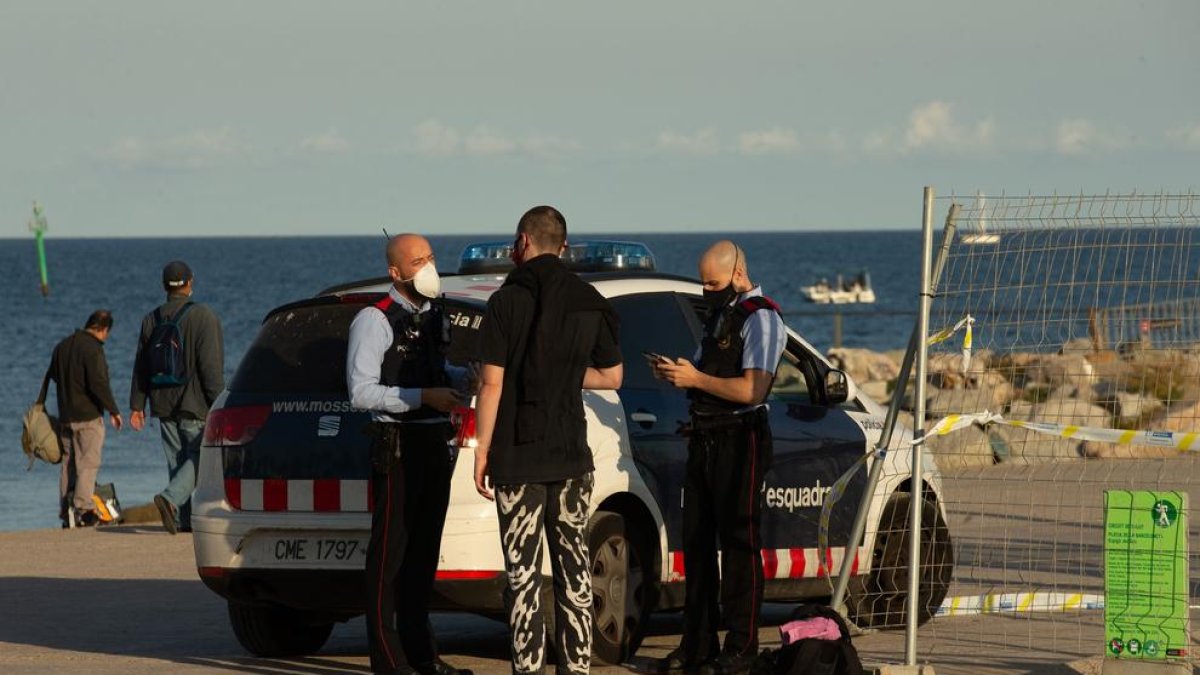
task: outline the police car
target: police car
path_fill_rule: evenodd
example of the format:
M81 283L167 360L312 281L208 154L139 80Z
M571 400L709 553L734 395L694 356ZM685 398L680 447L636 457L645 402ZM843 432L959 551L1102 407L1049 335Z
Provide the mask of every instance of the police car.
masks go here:
M320 650L334 625L363 612L363 574L372 500L365 412L350 407L343 371L348 330L355 313L387 292L388 278L343 285L272 310L208 419L193 506L194 547L200 578L226 600L233 631L246 650L261 656L301 655ZM686 566L682 551L682 488L687 449L688 401L684 393L653 377L641 354L692 355L698 346L706 311L697 280L654 272L654 257L644 245L626 242L593 242L571 247L563 257L611 303L620 316L625 383L618 391L584 391L588 438L596 466L589 539L594 591L594 652L611 664L626 660L639 646L650 611L682 608ZM882 432L885 409L862 395L803 338L789 329L787 348L768 398L775 456L765 484L762 540L767 602L826 597L846 555L854 556L849 602L852 617L863 625L901 625L905 612L910 452L890 452L869 509L867 538L859 550L845 551L852 522L867 481L861 470L833 510L828 551L818 553L818 516L835 480L872 448ZM457 455L432 607L500 616L505 582L495 506L477 495L473 483L474 411L465 407L454 414L459 436L449 450ZM509 244L468 245L458 274L442 278L451 363L472 360L488 296L503 283ZM929 618L946 594L952 561L937 469L930 458L922 469L927 484L924 516L921 620Z

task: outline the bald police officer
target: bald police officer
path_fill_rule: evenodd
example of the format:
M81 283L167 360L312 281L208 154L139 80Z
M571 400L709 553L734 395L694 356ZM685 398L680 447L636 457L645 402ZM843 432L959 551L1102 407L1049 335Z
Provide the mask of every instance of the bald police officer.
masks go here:
M757 636L764 584L760 548L761 498L764 478L772 460L772 441L765 402L786 344L786 331L778 306L749 281L745 253L730 240L713 244L700 258L699 271L709 312L701 347L694 363L683 358L656 366L656 375L687 391L691 400L691 430L684 488L683 541L686 576L684 633L680 646L659 663L659 672L698 670L702 672L735 673L748 671L758 650ZM719 648L717 632L721 622L728 631L723 649ZM720 575L718 571L718 538L720 542Z
M436 572L441 537L448 503L452 465L448 441L454 434L447 413L463 402L468 372L445 363L450 330L436 299L441 289L433 252L426 238L411 233L391 237L387 246L388 273L393 281L386 298L358 312L350 328L347 357L347 384L353 407L371 411L373 513L366 567L367 621L371 668L374 673L444 675L471 672L452 667L440 659L428 615L429 599Z

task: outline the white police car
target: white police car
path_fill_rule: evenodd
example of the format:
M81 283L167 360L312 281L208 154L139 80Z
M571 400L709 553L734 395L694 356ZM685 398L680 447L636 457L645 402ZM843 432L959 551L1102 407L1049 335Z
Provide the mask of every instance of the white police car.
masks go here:
M343 373L348 326L357 311L386 293L387 278L343 285L273 310L209 416L193 507L194 544L199 575L209 587L227 599L233 629L244 648L263 657L314 653L325 643L334 623L363 613L363 569L370 526L368 439L361 433L369 415L350 407ZM640 354L691 355L699 344L705 308L697 281L653 272L653 255L640 243L594 242L572 247L564 257L611 302L621 318L621 346L626 365L623 387L618 391L584 392L589 442L596 464L590 537L594 589L595 653L608 662L624 661L640 644L649 611L682 608L685 564L681 551L681 491L686 457L688 404L685 394L652 377ZM878 441L886 411L862 395L809 344L789 329L788 345L769 398L775 460L766 478L763 518L763 562L768 602L829 596L829 570L839 571L854 514L866 484L863 470L833 510L827 559L817 556L818 515L834 481ZM500 615L504 577L495 507L475 493L470 451L455 467L433 604L434 608ZM871 502L867 539L855 555L849 606L856 621L869 625L899 625L903 619L907 579L902 563L907 550L909 452L892 452ZM466 248L460 274L443 278L451 362L471 359L487 299L502 284L508 245L482 244ZM922 577L921 619L930 617L946 593L952 560L940 499L941 479L931 459L926 465L925 558L930 563ZM457 415L460 448L473 445L474 414L467 408Z

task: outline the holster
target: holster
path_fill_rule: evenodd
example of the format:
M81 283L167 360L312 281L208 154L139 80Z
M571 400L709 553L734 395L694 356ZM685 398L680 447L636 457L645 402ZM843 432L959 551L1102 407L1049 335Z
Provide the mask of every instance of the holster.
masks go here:
M402 458L402 441L398 424L371 421L367 424L364 431L371 440L370 457L373 470L379 473L388 473L392 467L398 464Z

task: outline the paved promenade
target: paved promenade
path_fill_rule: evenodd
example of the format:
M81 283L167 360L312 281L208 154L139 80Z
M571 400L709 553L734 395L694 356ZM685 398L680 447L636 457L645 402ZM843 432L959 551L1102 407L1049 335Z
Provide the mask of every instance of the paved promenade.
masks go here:
M335 673L367 673L365 632L361 619L338 626L320 656L283 660L249 658L241 649L228 626L223 602L196 578L190 535L169 536L157 525L89 530L0 533L0 672L5 673L298 673L328 675ZM1031 673L1065 675L1097 672L1091 663L1064 664L1061 657L992 642L937 653L937 673ZM506 627L497 622L469 615L438 615L434 621L447 659L482 673L507 673ZM679 614L656 615L640 656L661 656L678 641ZM863 654L896 662L902 653L902 634L889 633L857 638L856 643ZM776 624L786 617L786 608L769 607L761 639L766 647L777 644ZM1011 618L954 618L958 622L1002 622ZM603 674L629 672L622 668L596 667L593 672Z

